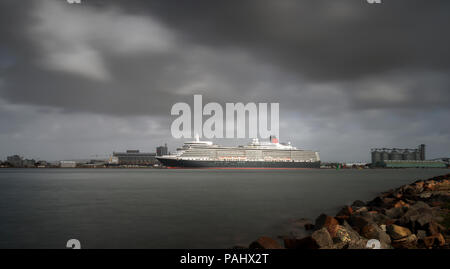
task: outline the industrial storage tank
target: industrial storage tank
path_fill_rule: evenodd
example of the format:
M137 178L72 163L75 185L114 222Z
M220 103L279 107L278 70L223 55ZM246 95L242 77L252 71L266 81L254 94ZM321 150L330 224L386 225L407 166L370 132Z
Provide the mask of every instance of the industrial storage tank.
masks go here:
M410 152L409 150L405 150L403 153L403 160L415 160L415 156L414 152Z
M386 161L395 161L390 163L396 163L397 166L400 163L405 163L411 165L416 161L420 162L425 160L425 145L423 144L418 147L419 148L414 149L402 148L372 148L371 151L372 159L372 163L376 163L378 162L382 163ZM404 160L406 162L400 162Z
M373 150L372 153L372 163L382 162L381 161L381 152L377 150Z
M383 150L381 153L381 159L384 160L389 160L389 153L387 151Z
M403 158L402 153L398 151L395 148L394 151L393 149L389 155L389 160L402 160Z
M420 157L421 158L417 160L425 160L425 144L421 144L419 147Z
M415 158L414 160L421 160L421 152L419 150L415 150L414 152Z

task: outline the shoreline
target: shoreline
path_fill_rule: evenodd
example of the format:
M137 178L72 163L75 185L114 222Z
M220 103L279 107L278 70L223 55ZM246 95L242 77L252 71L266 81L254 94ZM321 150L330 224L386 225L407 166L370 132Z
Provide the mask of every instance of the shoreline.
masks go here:
M345 205L333 216L322 214L315 219L314 223L307 222L303 225L306 236L301 237L293 236L284 236L280 238L282 243L275 239L265 236L260 237L249 245L249 249L365 249L369 248L392 249L450 249L450 174L446 174L414 182L381 193L372 200L365 202L357 200L350 205ZM239 245L234 248L247 248Z

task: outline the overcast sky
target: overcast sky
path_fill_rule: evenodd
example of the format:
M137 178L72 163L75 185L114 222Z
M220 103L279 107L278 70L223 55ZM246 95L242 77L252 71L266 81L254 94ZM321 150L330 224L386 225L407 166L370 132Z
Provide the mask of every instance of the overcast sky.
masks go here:
M15 153L31 158L52 160L103 157L117 151L132 149L154 152L156 146L167 142L171 151L183 143L184 139L172 139L169 126L176 117L169 115L173 103L184 101L192 103L194 94L203 94L204 102L278 102L280 106L280 138L300 148L319 150L323 161L369 161L371 147L414 147L422 143L427 144L427 158L450 156L450 49L450 0L383 0L383 4L369 4L364 0L295 0L159 1L129 0L125 1L83 0L81 4L69 4L64 0L37 0L33 1L1 0L0 8L0 159ZM214 141L226 145L242 144L247 141L225 140Z

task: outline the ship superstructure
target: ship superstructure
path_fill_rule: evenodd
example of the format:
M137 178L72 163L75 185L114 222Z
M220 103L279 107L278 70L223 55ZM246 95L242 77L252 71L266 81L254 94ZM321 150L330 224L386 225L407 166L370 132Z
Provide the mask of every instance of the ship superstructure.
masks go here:
M177 150L176 154L157 157L157 159L167 167L184 167L237 168L316 168L320 167L320 160L319 153L314 151L298 149L290 144L279 143L277 137L271 136L269 142L261 142L255 137L249 145L234 147L225 147L214 144L210 141L201 141L197 135L194 141L185 142L183 146Z

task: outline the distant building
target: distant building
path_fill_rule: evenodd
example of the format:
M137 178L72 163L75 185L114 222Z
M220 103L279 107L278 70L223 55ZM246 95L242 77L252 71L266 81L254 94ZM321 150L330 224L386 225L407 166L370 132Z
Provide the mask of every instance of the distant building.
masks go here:
M27 168L32 168L36 167L36 161L33 159L27 159L23 160L23 162L22 167Z
M19 168L19 167L23 167L23 158L21 156L17 155L12 155L14 156L8 156L6 162L9 166Z
M60 161L60 167L63 168L76 168L77 163L74 161Z
M125 152L114 152L112 158L117 158L117 161L119 165L153 165L157 163L158 163L156 159L156 153L147 153L141 152L138 150L128 150Z
M6 161L4 165L7 166L17 168L32 168L36 167L36 161L33 159L25 159L22 157L18 155L11 155L13 156L8 156Z
M47 161L39 160L41 161L37 161L35 165L36 165L37 168L45 168L50 166L50 165Z
M168 155L168 148L166 143L164 146L160 146L156 148L156 154L157 156L161 156Z
M415 149L384 148L374 149L371 150L372 162L372 166L378 167L397 168L444 168L448 166L444 159L438 160L425 160L426 156L425 151L426 146L422 144Z
M386 148L379 148L371 149L372 164L375 165L383 164L386 161L403 161L401 160L410 161L425 161L425 146L426 145L422 144L415 149Z

